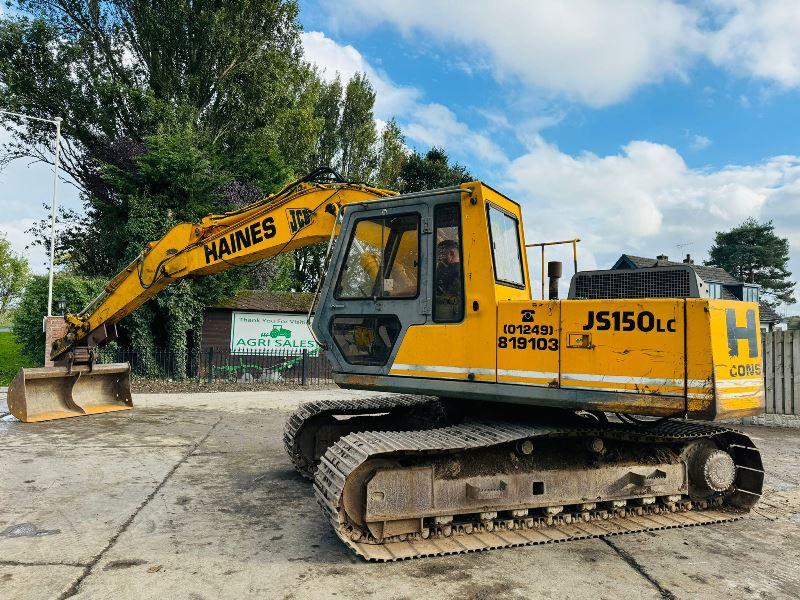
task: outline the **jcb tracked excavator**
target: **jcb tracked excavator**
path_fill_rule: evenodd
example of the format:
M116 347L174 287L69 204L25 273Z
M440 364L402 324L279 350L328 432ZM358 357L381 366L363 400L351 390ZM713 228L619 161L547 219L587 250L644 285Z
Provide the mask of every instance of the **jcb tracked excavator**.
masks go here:
M746 435L708 422L760 413L763 397L757 303L702 298L692 272L674 269L665 275L671 285L644 272L623 286L596 273L578 300L532 300L520 206L481 182L404 195L345 181L321 171L241 210L176 226L123 270L81 314L67 316L68 333L52 345L55 368L22 370L9 389L10 410L21 420L37 420L131 408L127 365L95 364L95 348L115 337L115 324L172 282L258 261L321 240L329 240L325 274L316 297L311 327L332 364L336 383L344 388L400 393L354 401L328 401L304 404L287 420L284 445L297 470L313 481L318 501L340 539L364 559L383 561L718 522L737 518L757 503L764 482L760 453Z

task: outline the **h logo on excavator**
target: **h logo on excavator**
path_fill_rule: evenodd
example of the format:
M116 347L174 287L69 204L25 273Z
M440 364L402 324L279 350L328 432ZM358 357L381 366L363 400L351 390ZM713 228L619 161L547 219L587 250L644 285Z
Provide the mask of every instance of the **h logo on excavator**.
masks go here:
M736 310L730 308L726 310L726 319L729 354L732 357L739 357L738 340L746 340L748 345L749 358L754 358L758 357L759 353L757 333L757 325L754 310L746 310L746 324L743 328L736 325Z

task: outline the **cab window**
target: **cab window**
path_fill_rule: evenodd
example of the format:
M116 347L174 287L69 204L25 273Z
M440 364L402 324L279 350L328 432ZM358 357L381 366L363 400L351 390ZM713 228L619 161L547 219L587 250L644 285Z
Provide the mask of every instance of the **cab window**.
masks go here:
M342 270L334 294L337 299L361 299L414 298L418 295L419 283L419 215L406 215L361 219L356 224L350 241Z
M400 320L394 315L351 315L349 316L337 316L332 320L331 329L334 342L348 363L359 365L383 365L387 363L393 348L401 330Z
M436 252L436 262L434 276L434 297L433 318L434 322L460 322L464 316L464 284L462 260L463 256L460 215L460 208L458 204L448 204L438 206L434 213Z
M493 205L488 204L487 212L489 223L490 237L492 248L492 255L496 281L499 283L516 287L524 287L524 280L520 239L518 228L518 222L515 217Z

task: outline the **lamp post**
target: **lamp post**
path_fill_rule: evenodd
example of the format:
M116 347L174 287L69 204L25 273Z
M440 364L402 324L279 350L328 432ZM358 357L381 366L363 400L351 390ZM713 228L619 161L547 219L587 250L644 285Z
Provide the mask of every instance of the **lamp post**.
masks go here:
M50 123L56 125L56 135L54 153L53 182L53 190L51 208L51 232L49 266L48 296L47 309L47 316L52 316L52 310L53 283L54 265L55 233L57 203L58 173L60 157L60 137L62 118L58 117L51 120L0 109L0 114L8 115L29 120Z

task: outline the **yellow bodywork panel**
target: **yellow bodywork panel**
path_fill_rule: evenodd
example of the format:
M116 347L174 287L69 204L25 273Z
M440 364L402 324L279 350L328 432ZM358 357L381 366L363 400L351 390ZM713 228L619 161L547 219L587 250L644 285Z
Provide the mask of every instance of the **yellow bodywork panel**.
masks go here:
M497 375L498 382L554 387L559 387L560 371L560 363L561 301L529 301L527 302L503 302L498 305L498 322L496 344L498 370Z
M761 332L759 326L758 304L735 301L714 300L709 302L708 317L710 334L707 338L711 344L714 368L716 416L736 417L756 414L761 411L765 401Z
M528 387L532 404L537 398L537 388L577 392L592 399L592 409L655 416L682 415L698 419L716 420L758 414L763 410L764 392L757 304L736 301L693 299L514 301L497 303L496 334L491 343L477 331L486 330L486 316L469 315L461 324L411 327L390 372L394 375L492 382Z
M683 299L653 299L649 300L597 300L566 301L561 304L562 340L561 367L561 386L567 388L668 395L683 395L685 369Z
M578 405L591 398L593 409L655 416L682 415L700 419L720 419L761 413L764 395L761 368L761 347L757 305L745 302L701 299L531 300L530 281L515 287L495 281L486 205L496 206L521 222L520 206L485 185L465 184L473 189L472 197L465 196L461 202L466 300L464 321L452 324L430 323L409 327L388 374L392 375L524 386L532 404L546 395L549 401L563 396L566 404ZM504 397L504 392L498 388L497 397ZM525 240L520 226L521 244Z

